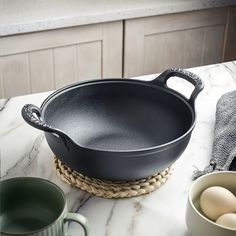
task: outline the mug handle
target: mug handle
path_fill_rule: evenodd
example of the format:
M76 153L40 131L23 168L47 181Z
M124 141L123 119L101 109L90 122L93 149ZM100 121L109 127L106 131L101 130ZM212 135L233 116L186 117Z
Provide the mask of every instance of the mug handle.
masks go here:
M83 235L88 236L89 234L89 224L87 219L83 216L77 213L71 213L69 212L64 219L64 224L70 221L78 223L82 226L83 229L85 234ZM64 235L67 236L67 232L66 231L68 230L64 230Z

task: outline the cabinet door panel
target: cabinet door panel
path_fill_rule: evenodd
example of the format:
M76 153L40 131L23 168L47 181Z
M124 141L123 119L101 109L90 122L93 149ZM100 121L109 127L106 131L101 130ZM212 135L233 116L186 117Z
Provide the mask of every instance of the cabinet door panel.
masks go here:
M122 76L123 48L123 24L120 23L122 22L111 22L103 25L103 29L102 54L102 78L112 78L121 77Z
M29 65L28 55L26 54L20 54L18 55L2 57L1 59L1 63L2 85L2 97L8 97L15 96L27 93L29 93L31 89L31 86L29 76L29 68L28 63Z
M223 49L225 34L225 30L227 22L227 8L218 8L216 9L204 10L191 12L174 14L161 16L148 17L144 18L128 20L125 23L125 31L124 74L127 77L161 72L167 68L174 67L180 67L182 68L198 66L205 64L221 62L225 50Z
M75 46L69 46L67 47L55 48L54 51L54 59L55 79L55 85L56 89L60 88L68 84L74 83L76 81L78 72L77 71L77 47Z
M97 40L102 40L102 24L93 24L95 25L73 27L53 30L39 32L26 34L21 34L13 36L5 37L1 38L0 51L0 55L8 55L25 52L42 50L43 49L48 49L53 48L62 47L66 45L72 45L80 43L87 43L88 39Z
M125 77L134 76L138 75L143 74L144 66L144 51L145 53L144 42L144 29L145 23L143 19L141 18L142 19L138 19L127 21L126 20L125 29L125 33L124 38L125 36L124 53L124 75Z
M102 72L102 65L101 59L102 61L102 51L101 53L102 48L101 41L96 41L98 42L94 42L83 44L78 45L78 76L80 80L84 80L97 79L101 78Z
M189 68L198 65L198 66L203 65L203 51L204 39L204 35L205 31L204 28L197 28L199 29L194 29L188 30L185 32L184 49L184 63L185 68Z
M4 97L3 88L2 72L2 60L0 57L0 98Z
M146 74L151 73L155 73L155 71L159 71L164 70L162 69L166 67L167 53L166 55L167 41L166 43L167 34L158 34L154 35L151 35L145 38L144 43L144 69L144 73Z
M183 52L184 46L184 41L185 31L178 31L176 32L171 32L162 34L150 35L145 37L144 52L144 74L153 73L157 71L162 71L170 67L181 67L183 64L184 56Z
M213 25L217 25L226 23L227 19L227 9L225 8L215 8L215 9L195 11L189 12L170 14L165 15L161 16L158 16L143 18L145 22L145 34L152 34L177 31L184 29L200 28Z
M184 48L185 40L184 35L185 37L185 32L183 31L175 31L177 32L173 32L167 33L167 37L166 39L167 43L166 52L166 56L165 67L181 67L183 66L184 56Z
M227 30L226 46L225 49L224 61L229 61L236 60L236 6L232 7L231 6L229 13L229 22Z
M0 97L6 97L31 93L53 90L78 81L111 77L122 77L122 69L123 21L113 22L89 25L28 34L0 38L0 58L5 62L2 70L0 66L0 74L3 74L2 83L2 88L3 92L0 92ZM11 84L16 84L16 82L20 84L13 89Z
M38 92L53 90L55 88L54 83L54 79L53 58L53 50L51 49L49 50L45 50L29 53L30 62L29 65L30 69L31 85L31 90L33 93Z
M220 25L218 26L206 27L205 30L204 48L203 55L203 64L210 64L215 63L222 62L223 50L224 39L225 25Z

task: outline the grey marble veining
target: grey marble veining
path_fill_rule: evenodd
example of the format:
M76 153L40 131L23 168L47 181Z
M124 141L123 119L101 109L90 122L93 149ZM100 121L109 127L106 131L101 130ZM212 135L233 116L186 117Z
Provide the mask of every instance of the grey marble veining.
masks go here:
M3 108L4 110L7 104L10 99L1 99L0 102L0 111L3 111Z
M11 178L17 176L35 176L47 179L55 183L62 188L66 195L68 201L69 209L74 212L79 212L87 217L91 225L91 236L155 236L159 235L164 236L189 236L185 222L185 210L188 192L189 188L192 183L192 174L195 169L203 169L210 159L214 132L215 108L217 102L221 95L225 93L236 89L236 62L225 63L188 69L201 77L205 84L205 88L199 95L196 101L196 106L197 122L189 144L182 155L175 164L175 169L170 179L159 189L149 195L128 199L110 200L94 197L78 189L72 188L60 180L56 174L53 159L53 154L46 142L43 132L33 128L24 122L21 116L21 109L25 104L30 103L40 106L42 102L51 92L28 95L19 97L14 97L8 100L0 100L0 155L1 179ZM168 85L183 93L191 94L190 87L184 80L170 79ZM69 226L69 235L74 236L79 232L83 235L81 230L77 224L71 223ZM144 80L153 80L157 75L149 75L137 78Z

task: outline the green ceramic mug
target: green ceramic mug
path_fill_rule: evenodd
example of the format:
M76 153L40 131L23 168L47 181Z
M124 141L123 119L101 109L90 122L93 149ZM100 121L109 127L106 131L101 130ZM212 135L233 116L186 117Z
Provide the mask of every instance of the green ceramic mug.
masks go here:
M30 177L18 177L15 178L4 180L0 182L0 235L5 236L13 235L14 236L20 236L24 235L31 236L63 236L67 235L67 226L69 221L78 222L83 228L86 236L88 236L88 223L85 217L77 213L68 213L67 207L67 203L64 192L56 185L49 181L40 178Z

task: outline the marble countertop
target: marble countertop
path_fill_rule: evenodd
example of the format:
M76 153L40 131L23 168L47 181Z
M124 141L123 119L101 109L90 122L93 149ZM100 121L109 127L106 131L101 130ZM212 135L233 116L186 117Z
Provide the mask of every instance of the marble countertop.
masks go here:
M65 193L69 204L70 211L79 212L88 218L91 226L91 236L154 236L158 235L165 236L189 236L185 221L185 214L188 190L192 182L192 175L195 168L203 169L210 159L213 140L215 109L216 103L222 94L236 89L236 61L220 64L212 65L189 69L191 71L199 75L205 83L205 88L199 95L196 101L197 122L189 144L184 152L175 164L175 168L171 177L162 187L148 195L127 199L110 200L92 196L78 189L72 188L60 180L56 174L53 162L53 154L47 144L43 133L25 123L21 116L21 109L26 103L30 103L40 106L42 102L51 92L48 92L0 100L0 150L1 178L5 179L18 176L33 176L45 178L55 183L61 187ZM168 85L188 96L191 92L191 87L188 82L173 78L169 80ZM69 226L69 235L75 236L78 228L77 224L71 223ZM138 78L145 80L152 80L156 75L149 75Z
M236 4L235 0L155 0L102 0L98 1L94 0L89 0L85 1L81 0L12 0L0 0L0 36L4 36L30 32L54 29L89 24L103 22L120 20L141 17L173 13L196 10L208 8L227 6Z

